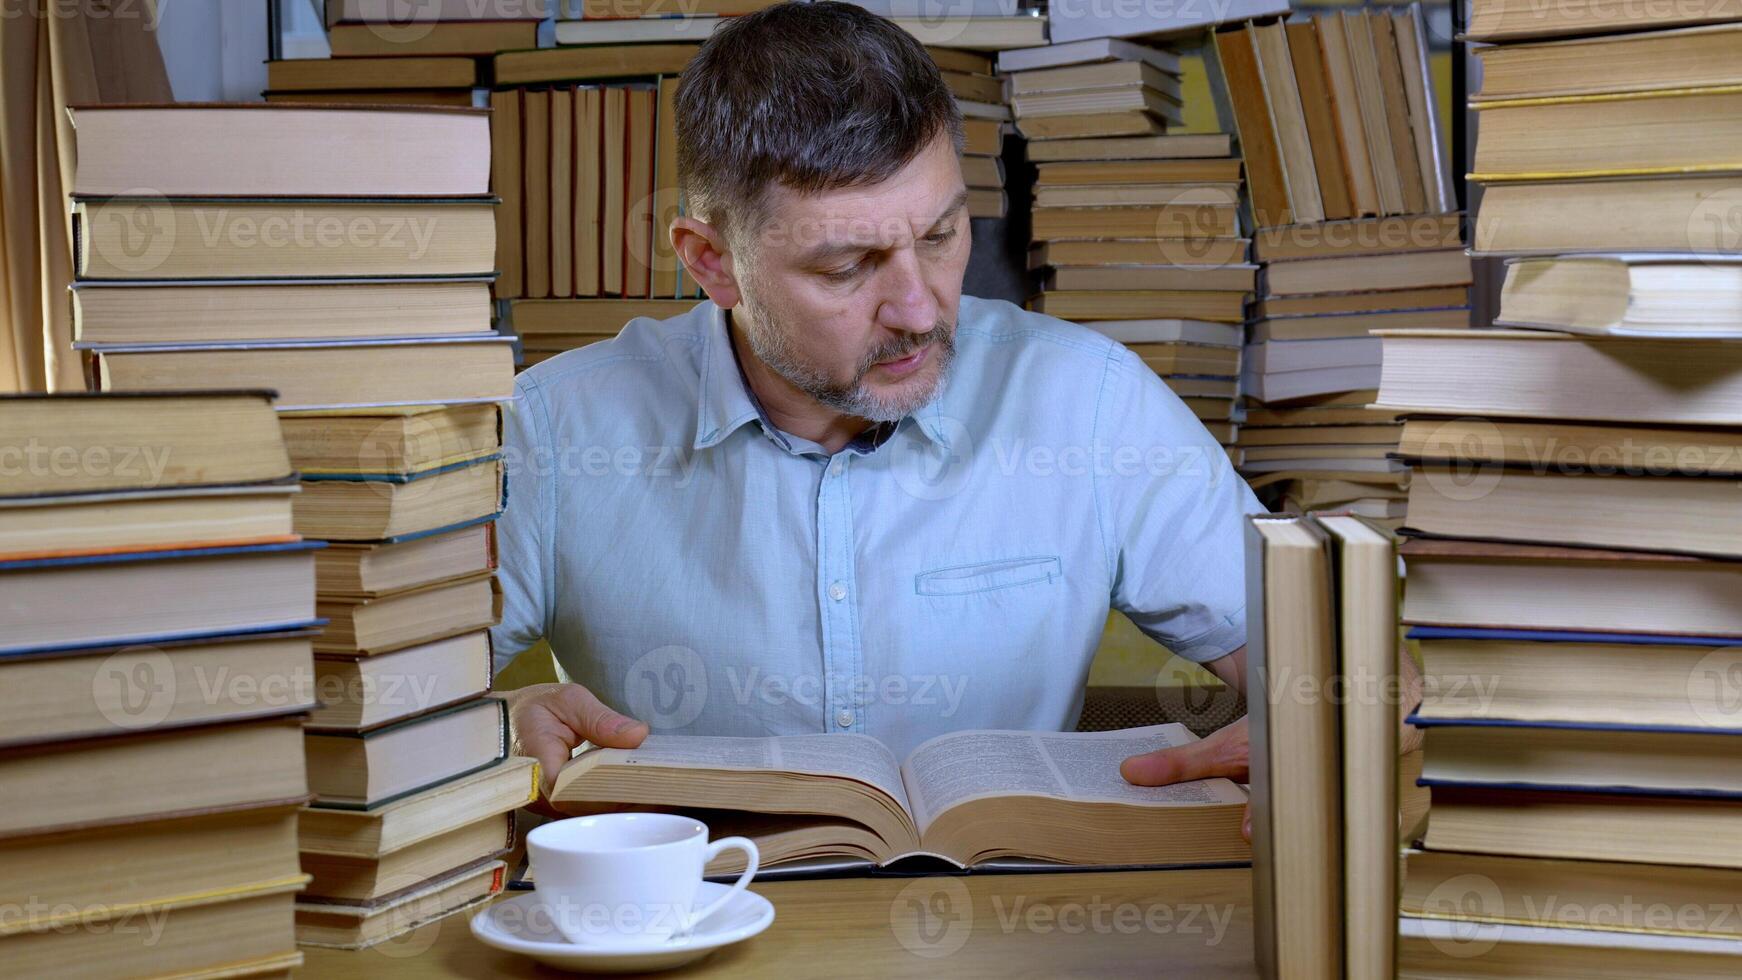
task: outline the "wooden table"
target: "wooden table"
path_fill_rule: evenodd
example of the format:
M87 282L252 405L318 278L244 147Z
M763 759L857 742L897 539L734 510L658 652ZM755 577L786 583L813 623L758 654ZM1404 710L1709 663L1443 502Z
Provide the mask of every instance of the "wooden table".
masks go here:
M1249 869L1222 869L900 878L851 878L757 883L752 887L776 905L776 920L765 933L683 969L659 975L674 978L775 978L996 977L1001 979L1082 976L1254 977ZM385 946L359 952L308 949L299 977L384 980L405 977L558 977L566 975L476 942L463 915L437 922Z

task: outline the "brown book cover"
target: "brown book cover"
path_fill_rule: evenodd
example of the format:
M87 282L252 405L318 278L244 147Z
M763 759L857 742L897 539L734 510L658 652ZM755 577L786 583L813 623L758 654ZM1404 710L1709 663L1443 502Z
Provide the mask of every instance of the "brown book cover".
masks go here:
M1326 219L1336 220L1354 217L1348 173L1334 115L1332 94L1326 78L1316 25L1311 21L1287 25L1289 48L1312 150L1317 179Z
M579 297L599 296L601 284L601 224L603 185L603 117L604 91L597 86L580 88L576 94L576 202L574 264L575 293Z
M574 297L574 181L574 92L572 88L558 87L551 92L550 107L550 232L551 290L553 297L566 298Z
M1382 77L1375 51L1373 35L1368 19L1358 12L1343 11L1339 15L1356 87L1357 106L1375 181L1381 215L1405 213L1398 164L1388 126Z
M495 297L504 299L519 298L525 293L523 226L523 194L521 112L522 93L516 89L492 92L492 191L502 201L496 209L498 278L495 284Z
M1289 202L1288 190L1269 108L1266 102L1251 29L1215 33L1215 51L1220 64L1233 114L1251 192L1255 222L1259 228L1292 224L1294 217Z
M1421 164L1412 130L1403 70L1399 57L1394 25L1388 14L1369 12L1367 16L1373 37L1374 54L1378 63L1389 135L1397 165L1405 213L1421 213L1429 207L1425 195Z
M1284 25L1278 22L1249 27L1264 89L1264 95L1277 138L1290 205L1296 223L1315 223L1325 220L1313 153Z
M1520 544L1481 540L1406 536L1401 539L1399 553L1403 558L1500 559L1517 561L1674 563L1679 564L1706 563L1712 559L1689 555L1543 544Z
M523 160L525 216L524 227L525 295L534 298L550 297L552 284L550 246L550 112L551 92L530 90L523 95Z
M600 246L602 259L601 289L605 295L622 296L624 289L624 264L626 221L628 94L622 87L610 87L603 90L604 104L602 149L603 167L602 225Z
M680 212L681 199L677 179L677 141L675 119L675 101L678 79L674 77L663 77L658 84L658 104L656 114L655 179L652 221L652 263L650 295L655 298L669 298L677 295L680 263L671 243L670 230L673 221Z
M1352 218L1381 214L1379 198L1361 115L1354 67L1350 59L1347 35L1339 19L1333 14L1320 14L1313 18L1329 109L1336 127L1336 136L1348 181Z
M625 219L623 272L625 296L643 298L649 296L649 280L653 257L652 252L654 176L654 153L657 136L654 125L657 93L652 87L627 89L626 164L624 206Z

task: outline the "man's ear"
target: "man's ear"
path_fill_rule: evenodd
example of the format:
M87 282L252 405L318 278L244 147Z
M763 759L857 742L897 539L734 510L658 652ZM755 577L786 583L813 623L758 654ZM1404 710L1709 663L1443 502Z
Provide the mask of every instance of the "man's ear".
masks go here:
M718 307L730 310L740 302L740 291L732 268L733 263L722 234L712 225L695 217L679 216L673 220L670 232L673 248L691 277Z

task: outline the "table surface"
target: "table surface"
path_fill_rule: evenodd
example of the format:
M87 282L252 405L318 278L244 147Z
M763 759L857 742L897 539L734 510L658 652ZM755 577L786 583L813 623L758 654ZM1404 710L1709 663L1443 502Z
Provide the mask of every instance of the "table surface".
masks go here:
M761 882L751 887L774 903L777 919L765 933L682 969L658 975L673 978L803 977L858 978L962 976L1007 978L1085 976L1254 977L1249 868L1078 873L994 874L916 878L847 878ZM565 974L480 944L470 934L466 913L430 925L381 947L357 952L308 949L300 977L385 980L403 977L559 977Z

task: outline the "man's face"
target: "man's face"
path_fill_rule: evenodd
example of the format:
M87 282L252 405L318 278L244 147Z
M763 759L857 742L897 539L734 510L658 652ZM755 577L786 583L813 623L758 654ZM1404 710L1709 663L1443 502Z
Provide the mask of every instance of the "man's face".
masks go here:
M741 303L734 313L756 358L820 403L842 414L878 422L898 420L926 404L938 391L954 350L954 322L970 247L970 228L958 158L947 136L941 136L897 174L880 184L802 196L780 186L769 193L767 216L747 248L734 250Z

